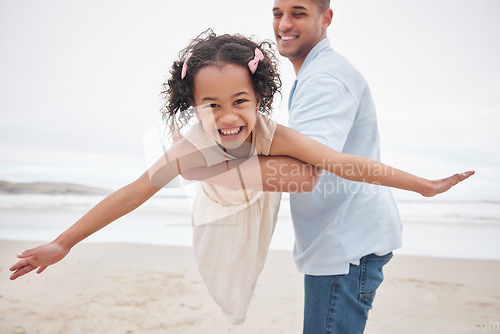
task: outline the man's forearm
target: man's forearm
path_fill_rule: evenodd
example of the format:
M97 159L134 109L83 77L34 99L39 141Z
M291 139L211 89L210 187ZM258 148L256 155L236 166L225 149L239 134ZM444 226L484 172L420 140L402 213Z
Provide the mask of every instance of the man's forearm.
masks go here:
M182 176L190 180L198 180L207 182L212 184L234 188L241 188L274 192L309 192L313 190L317 183L321 174L321 169L314 167L296 159L286 156L254 156L252 157L232 160L209 167L202 167L194 168L182 173Z

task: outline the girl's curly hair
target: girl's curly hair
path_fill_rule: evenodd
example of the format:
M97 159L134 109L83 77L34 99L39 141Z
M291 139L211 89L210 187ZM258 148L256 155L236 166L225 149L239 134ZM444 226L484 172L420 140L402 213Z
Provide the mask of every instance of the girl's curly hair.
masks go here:
M187 47L179 52L179 60L175 61L170 72L171 76L167 82L163 84L164 90L162 94L165 98L165 104L161 111L165 122L171 126L182 126L186 124L192 115L190 107L194 100L194 78L200 69L206 66L222 66L228 64L239 65L248 69L248 62L254 58L256 48L260 48L265 58L259 62L257 69L253 75L249 69L249 74L252 80L255 92L260 99L259 111L269 116L272 112L272 104L275 93L280 92L281 80L277 68L277 60L274 53L274 44L269 41L264 41L259 44L244 36L228 34L217 36L210 28L195 38ZM185 77L181 80L181 73L184 62L189 53L193 53L187 61L188 69Z

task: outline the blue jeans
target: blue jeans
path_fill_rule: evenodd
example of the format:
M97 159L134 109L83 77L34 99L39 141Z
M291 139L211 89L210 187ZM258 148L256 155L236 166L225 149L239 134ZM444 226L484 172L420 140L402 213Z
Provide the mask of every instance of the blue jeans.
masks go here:
M304 323L303 334L352 334L363 333L368 316L368 312L372 307L376 290L383 280L383 267L392 257L392 252L382 256L378 256L374 254L367 255L360 260L359 266L350 264L349 273L345 275L317 276L305 275L305 290Z

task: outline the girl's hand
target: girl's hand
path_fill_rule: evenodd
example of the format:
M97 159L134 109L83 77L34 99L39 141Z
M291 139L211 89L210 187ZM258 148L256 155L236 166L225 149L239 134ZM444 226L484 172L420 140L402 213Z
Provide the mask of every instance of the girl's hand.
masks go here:
M464 173L456 174L444 179L430 181L430 185L427 190L421 193L424 197L432 197L438 194L445 192L460 182L466 179L475 173L475 171L469 171Z
M38 274L42 273L47 267L60 261L69 253L70 249L65 248L54 242L32 249L24 251L22 254L17 255L21 260L11 267L10 270L14 272L9 279L13 280L30 272L38 268L37 273Z

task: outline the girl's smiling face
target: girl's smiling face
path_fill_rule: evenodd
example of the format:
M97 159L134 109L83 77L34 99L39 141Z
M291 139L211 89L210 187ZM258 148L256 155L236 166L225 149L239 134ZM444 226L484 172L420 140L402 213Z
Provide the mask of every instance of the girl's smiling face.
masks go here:
M207 66L200 69L194 78L194 100L197 117L201 120L205 131L215 140L225 148L239 146L239 142L251 142L251 132L255 126L259 100L256 96L248 69L234 64L228 64L221 66Z

